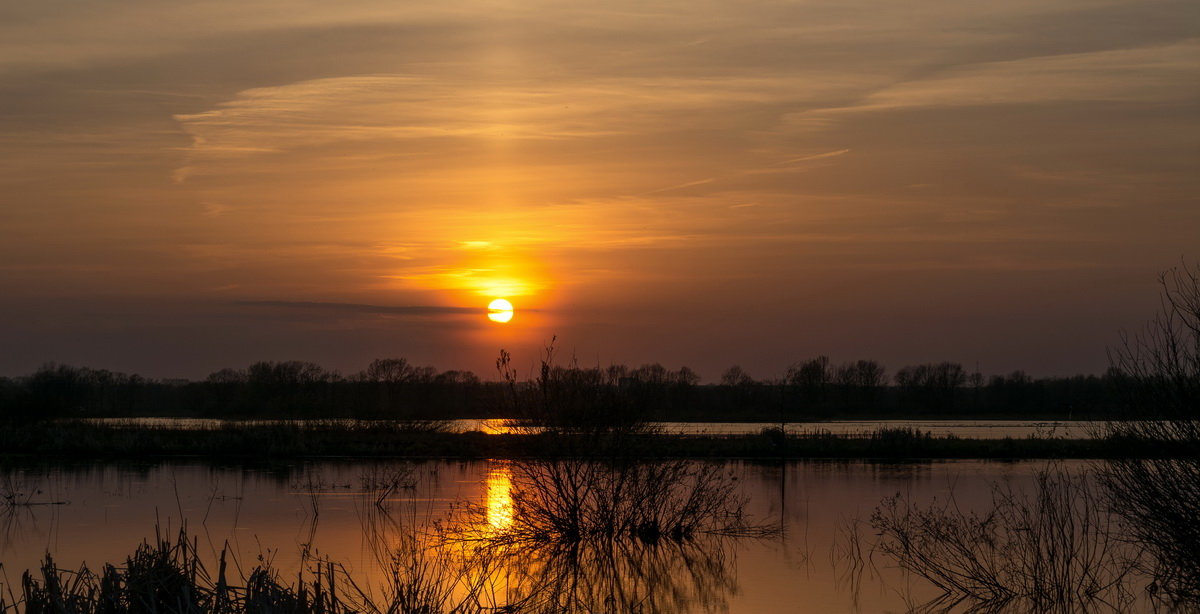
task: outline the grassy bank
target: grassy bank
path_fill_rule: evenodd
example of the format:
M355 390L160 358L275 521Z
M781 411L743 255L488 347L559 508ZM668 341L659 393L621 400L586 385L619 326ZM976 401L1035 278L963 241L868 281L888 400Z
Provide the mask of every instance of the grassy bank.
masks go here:
M971 439L948 436L936 437L909 429L883 429L867 436L843 436L823 434L785 436L773 428L751 435L624 435L619 440L597 435L448 433L434 430L407 429L379 423L234 425L212 430L113 427L76 422L0 426L0 450L7 456L33 455L72 458L144 458L150 456L184 456L270 459L321 456L436 458L538 458L604 456L619 448L620 455L650 458L872 458L884 459L951 458L1023 459L1029 458L1174 458L1198 456L1198 450L1135 440L1018 438Z

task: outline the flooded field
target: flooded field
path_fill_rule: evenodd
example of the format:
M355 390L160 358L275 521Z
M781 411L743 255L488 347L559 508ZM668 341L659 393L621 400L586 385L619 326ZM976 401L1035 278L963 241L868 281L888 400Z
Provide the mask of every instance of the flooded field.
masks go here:
M870 546L874 533L867 524L884 498L898 495L918 505L953 499L958 510L988 512L997 486L1011 493L1032 493L1044 462L1011 463L970 461L894 464L859 462L797 462L764 465L733 461L679 465L683 481L700 476L729 487L729 500L738 506L739 517L721 516L673 535L666 530L648 537L642 524L636 528L639 539L575 540L567 546L528 530L515 539L514 509L529 510L531 503L546 503L546 493L529 493L530 466L510 461L444 462L370 462L332 461L265 467L219 467L203 464L6 466L0 476L5 492L28 493L25 504L0 507L0 562L6 591L49 552L63 569L123 562L143 540L172 536L185 524L207 569L215 570L220 551L228 551L231 577L267 561L285 580L317 562L336 563L368 594L386 595L394 584L387 569L402 558L408 566L419 560L427 580L434 568L451 601L469 592L488 607L539 603L538 612L551 603L567 611L658 612L904 612L936 600L942 592L925 579L901 571L895 559ZM634 479L600 492L595 501L619 501L641 482ZM941 601L930 611L967 611L971 604ZM1078 461L1058 465L1071 473L1086 470L1090 463ZM486 557L478 557L480 543L501 544ZM1122 607L1149 611L1149 606L1135 601ZM590 472L595 462L575 467Z

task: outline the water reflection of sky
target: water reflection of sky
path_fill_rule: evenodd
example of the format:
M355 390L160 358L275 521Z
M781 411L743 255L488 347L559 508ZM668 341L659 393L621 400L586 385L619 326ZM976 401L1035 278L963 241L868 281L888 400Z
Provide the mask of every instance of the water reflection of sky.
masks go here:
M784 425L788 432L797 435L830 434L845 436L867 436L877 430L886 428L913 429L936 436L951 435L968 438L995 439L1008 437L1089 438L1102 431L1103 422L1087 421L961 420L836 420L815 422L789 422ZM778 422L655 422L649 425L659 428L664 434L685 435L725 435L756 434L767 428L779 427ZM90 421L113 426L129 426L167 428L187 430L215 429L227 425L230 421L196 418L103 418ZM529 432L531 427L521 426L508 419L459 419L438 421L451 432L477 431L487 434L505 434ZM252 420L235 422L239 424L301 424L305 421ZM325 425L339 420L321 420L314 423Z
M267 550L286 578L299 563L304 544L373 584L379 584L376 534L382 529L403 536L451 517L478 521L492 531L502 531L512 523L512 469L508 462L431 461L417 464L332 462L264 467L214 467L198 464L116 465L3 469L5 479L39 485L47 498L70 501L68 505L22 508L3 516L0 561L10 581L51 551L62 568L122 561L144 539L153 538L156 521L164 532L176 531L183 519L205 555L213 558L227 542L246 571ZM703 603L725 604L735 614L771 612L870 612L906 609L905 600L932 597L932 591L917 580L907 579L884 561L856 577L838 554L837 537L855 519L866 520L881 498L901 492L917 501L952 495L966 508L987 506L992 481L1028 489L1040 464L963 461L927 463L801 462L770 465L730 462L753 517L784 527L783 535L763 540L727 541L694 548L620 546L617 550L528 550L504 562L502 592L511 595L535 589L563 576L552 572L570 561L587 563L589 592L579 598L599 599L622 583L670 611L710 611ZM364 476L386 476L407 474L415 485L389 494L385 519L364 493ZM683 603L668 600L664 590L687 596Z

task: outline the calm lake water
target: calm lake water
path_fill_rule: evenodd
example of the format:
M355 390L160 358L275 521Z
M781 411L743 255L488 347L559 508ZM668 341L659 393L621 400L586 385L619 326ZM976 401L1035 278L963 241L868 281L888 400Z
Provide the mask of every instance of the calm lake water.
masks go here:
M380 583L379 544L401 544L403 535L424 534L437 525L475 523L483 530L502 530L511 519L512 469L508 461L348 462L307 463L270 467L217 467L207 464L5 466L0 472L0 487L37 492L33 502L65 502L4 509L0 514L0 581L18 582L22 571L36 566L48 551L62 568L122 562L139 543L160 531L170 533L185 523L210 563L226 544L247 573L261 555L291 578L305 550L345 565L362 586ZM855 569L844 529L855 521L866 521L883 497L900 493L920 503L953 495L964 509L987 509L993 483L1028 491L1044 463L964 461L885 464L862 462L793 462L769 465L730 461L717 463L724 474L737 479L737 491L748 498L747 509L754 520L783 530L767 537L716 539L693 548L660 545L632 555L654 560L633 565L641 576L628 587L647 611L749 613L904 612L939 595L925 580L904 574L881 554ZM402 475L407 485L376 506L369 484ZM1087 460L1059 464L1073 470L1088 468ZM609 602L601 611L633 611ZM516 570L496 571L511 582ZM508 588L498 587L499 602Z
M828 433L846 436L863 436L883 428L910 428L936 436L951 435L966 438L992 439L1037 437L1052 438L1090 438L1101 432L1102 422L1086 421L942 420L845 420L835 421L785 423L786 432L797 434ZM766 428L776 428L780 423L752 422L651 422L665 434L688 435L732 435L757 433ZM198 430L219 428L226 424L279 424L285 421L273 420L243 421L235 422L219 420L188 418L110 418L90 421L111 426L147 427ZM491 434L509 433L513 430L508 420L499 419L462 419L440 421L448 430L456 432L478 431ZM317 421L324 424L351 421Z

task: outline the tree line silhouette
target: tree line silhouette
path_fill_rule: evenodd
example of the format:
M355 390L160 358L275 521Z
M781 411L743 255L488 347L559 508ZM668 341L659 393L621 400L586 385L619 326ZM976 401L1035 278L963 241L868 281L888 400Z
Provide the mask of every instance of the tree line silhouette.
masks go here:
M948 417L999 418L1082 418L1106 416L1119 408L1119 396L1112 393L1121 376L1115 369L1101 376L1034 378L1021 371L987 377L951 362L908 365L889 377L884 365L868 359L835 364L824 355L792 364L780 378L756 379L739 366L728 367L717 383L701 384L699 376L687 366L673 370L656 363L634 367L618 364L600 367L542 365L542 372L527 381L507 373L498 381L485 381L470 371L442 371L398 358L376 359L358 373L344 375L307 361L257 362L243 369L224 368L199 381L149 378L103 370L49 363L25 377L0 378L0 418L19 420L76 417L122 417L145 416L231 418L367 418L417 419L511 417L511 389L552 385L551 406L584 393L644 420L731 420L767 421L842 418Z

